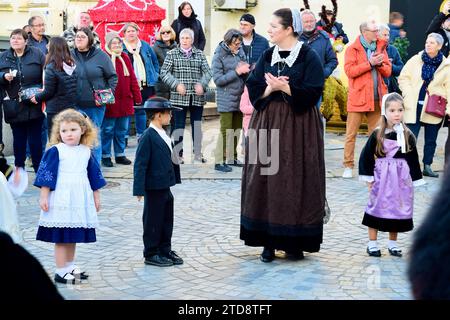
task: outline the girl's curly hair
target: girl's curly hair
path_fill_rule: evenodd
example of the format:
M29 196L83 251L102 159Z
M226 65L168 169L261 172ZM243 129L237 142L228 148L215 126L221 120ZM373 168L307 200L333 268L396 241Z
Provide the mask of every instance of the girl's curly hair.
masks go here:
M60 132L61 122L74 122L80 125L81 128L84 133L82 135L80 140L80 144L87 145L90 149L98 145L97 130L91 120L79 112L73 109L67 109L54 116L50 140L48 145L51 146L62 142Z

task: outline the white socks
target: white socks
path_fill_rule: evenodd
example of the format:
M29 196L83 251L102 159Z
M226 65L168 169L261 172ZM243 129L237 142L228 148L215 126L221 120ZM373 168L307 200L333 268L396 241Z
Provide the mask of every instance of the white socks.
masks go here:
M370 251L374 251L378 250L377 240L370 240L368 243L368 247Z
M64 277L65 274L70 274L75 268L76 270L76 266L72 260L71 262L67 262L63 268L56 268L55 273L57 273L59 276ZM66 276L67 279L70 276ZM71 275L70 275L71 277L73 276Z
M397 243L396 241L392 240L388 240L388 247L389 249L398 248Z

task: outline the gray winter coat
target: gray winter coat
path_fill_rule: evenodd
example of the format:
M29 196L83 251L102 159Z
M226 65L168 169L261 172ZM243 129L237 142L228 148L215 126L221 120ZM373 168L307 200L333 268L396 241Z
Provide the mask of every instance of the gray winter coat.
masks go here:
M232 53L230 49L222 41L216 49L212 61L212 65L213 79L216 85L216 99L218 112L232 112L239 111L241 95L242 95L244 88L246 75L244 74L240 76L236 73L235 69L240 61L246 62L246 57L242 47L236 55Z

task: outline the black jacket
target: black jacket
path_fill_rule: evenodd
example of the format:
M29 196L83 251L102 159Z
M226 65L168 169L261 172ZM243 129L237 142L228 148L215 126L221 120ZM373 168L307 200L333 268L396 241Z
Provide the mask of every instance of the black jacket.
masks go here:
M439 13L434 17L429 26L426 32L427 35L431 33L438 33L443 37L444 41L441 51L444 55L446 57L450 56L449 55L450 47L450 42L445 31L442 28L442 24L446 19L450 17L450 14Z
M5 89L11 99L18 97L20 88L24 89L37 86L42 87L42 75L45 62L45 56L39 49L26 45L23 56L19 59L15 56L12 48L0 54L0 90L3 91L2 96L4 96ZM41 104L34 104L30 102L21 102L20 104L19 111L16 118L9 121L12 123L24 122L29 120L36 119L43 117L42 108ZM11 83L5 79L5 73L9 73L10 70L19 70L16 76Z
M72 50L71 53L75 60L77 67L77 71L78 75L77 80L77 105L79 108L92 107L96 107L93 94L93 90L104 89L111 88L114 93L118 80L118 78L110 57L100 49L92 47L85 57L76 49Z
M172 158L172 154L169 148L163 139L161 138L156 130L152 128L148 128L141 137L136 153L134 168L133 196L144 196L146 190L153 190L166 189L178 183L181 183L180 170L179 165L173 163Z
M70 108L76 108L77 88L77 69L70 75L63 70L61 71L55 69L54 63L50 63L45 67L44 86L44 91L36 95L35 97L38 102L46 101L46 112L55 114L65 109Z
M172 24L171 27L172 27L176 34L176 42L179 43L179 37L180 31L186 28L191 28L194 32L194 39L193 46L203 51L205 47L206 43L206 39L201 22L197 19L194 20L191 25L188 24L179 19L175 19Z
M152 48L156 55L158 60L159 66L159 70L161 71L167 52L177 47L177 43L176 42L172 42L169 46L160 40L156 41ZM158 80L155 86L156 94L161 97L163 97L167 99L170 99L170 87L166 84L158 77Z

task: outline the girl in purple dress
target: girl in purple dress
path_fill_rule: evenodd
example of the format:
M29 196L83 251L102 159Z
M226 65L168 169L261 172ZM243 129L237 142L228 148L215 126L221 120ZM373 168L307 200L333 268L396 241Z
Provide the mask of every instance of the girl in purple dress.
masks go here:
M405 232L413 229L413 187L424 184L417 153L415 137L403 122L404 109L403 98L396 92L383 96L381 110L381 117L379 126L373 131L361 153L359 164L360 181L367 181L370 193L362 224L368 227L369 239L367 250L369 256L381 257L381 253L377 244L377 231L389 232L388 250L391 255L401 257L402 253L396 242L398 232Z

